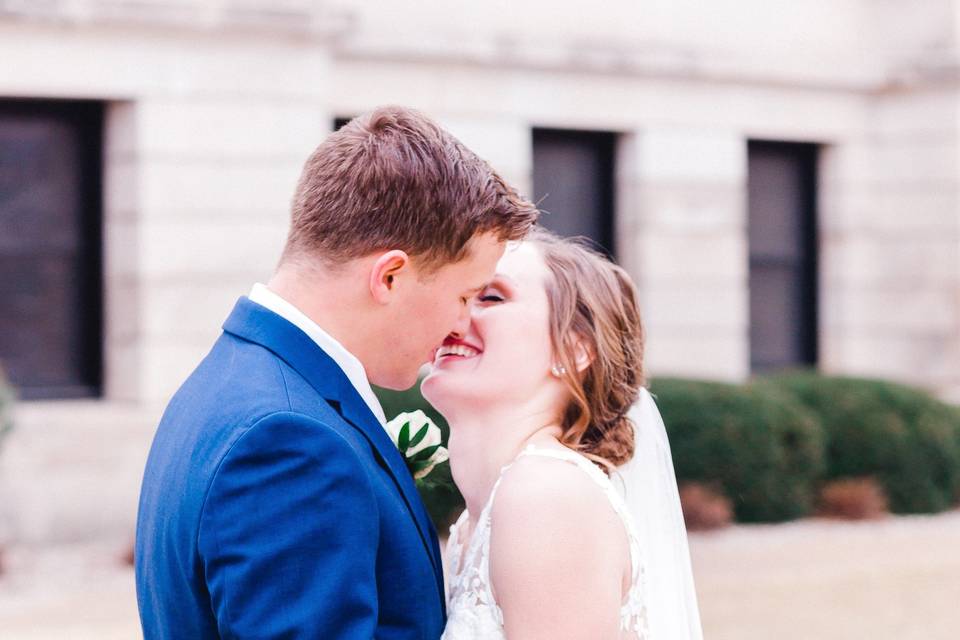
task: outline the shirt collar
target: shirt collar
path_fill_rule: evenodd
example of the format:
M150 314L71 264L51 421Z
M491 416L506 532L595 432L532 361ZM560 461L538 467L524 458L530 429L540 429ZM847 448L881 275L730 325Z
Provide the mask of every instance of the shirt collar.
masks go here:
M262 284L256 283L248 296L250 300L264 307L289 321L303 332L337 363L368 406L373 414L382 425L386 424L385 414L379 401L373 391L362 363L340 343L293 305Z

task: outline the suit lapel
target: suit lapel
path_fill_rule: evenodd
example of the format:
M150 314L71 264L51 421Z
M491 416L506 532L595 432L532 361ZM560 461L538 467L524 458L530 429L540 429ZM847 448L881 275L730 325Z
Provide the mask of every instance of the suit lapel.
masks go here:
M442 595L442 567L435 542L436 533L403 458L385 430L341 369L324 351L296 326L269 310L243 297L238 302L224 325L224 331L267 348L297 371L323 397L338 411L345 421L361 432L371 445L379 462L390 475L415 522L436 574Z
M341 414L346 421L367 435L378 457L379 463L388 470L394 479L407 506L416 521L422 540L430 556L437 578L439 593L444 594L442 565L436 542L436 532L417 490L413 479L400 452L378 420L374 417L369 408L351 385L354 397L340 405Z

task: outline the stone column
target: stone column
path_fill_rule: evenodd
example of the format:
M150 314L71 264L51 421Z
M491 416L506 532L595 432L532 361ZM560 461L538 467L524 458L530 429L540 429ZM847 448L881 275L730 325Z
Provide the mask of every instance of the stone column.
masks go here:
M748 317L748 256L745 203L746 173L746 141L738 131L653 127L623 137L619 151L617 185L618 256L637 282L647 334L646 368L650 375L672 375L735 381L749 376Z
M168 75L165 87L151 88L112 105L108 112L106 190L106 396L111 399L164 402L209 349L236 299L248 293L252 283L268 279L280 255L288 226L290 202L305 158L330 130L332 118L326 107L327 78L326 53L309 46L224 41L209 49L202 43L164 43L177 50L158 57L155 72ZM247 79L223 77L237 72Z
M910 89L880 95L872 100L866 136L826 148L822 164L821 224L822 368L831 373L889 378L924 387L960 401L960 182L960 93L951 87Z

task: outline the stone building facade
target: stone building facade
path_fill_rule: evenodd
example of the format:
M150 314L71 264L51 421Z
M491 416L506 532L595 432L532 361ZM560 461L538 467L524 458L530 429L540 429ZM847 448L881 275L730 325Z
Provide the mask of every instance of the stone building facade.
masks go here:
M49 130L22 139L32 112L47 113L54 131L76 131L100 143L84 169L99 189L59 198L82 199L90 242L60 265L86 264L90 292L58 306L72 335L93 336L97 346L75 384L39 384L21 411L21 469L34 468L48 446L28 435L32 425L67 435L77 414L104 437L132 421L147 441L159 407L208 349L236 298L270 275L285 237L289 202L303 160L338 121L387 102L415 106L438 119L529 196L543 199L548 224L590 224L637 279L649 336L649 373L738 381L775 366L814 366L824 372L890 378L925 387L960 402L960 1L931 0L920 5L884 0L716 0L615 0L603 3L327 0L0 0L0 184L36 194L46 174L24 172L23 158L33 143L61 149ZM3 312L29 342L38 311L27 303ZM24 253L15 238L0 244L0 260ZM27 232L23 219L12 227L33 242L53 242L46 233ZM51 527L48 517L36 513L32 530L38 538ZM80 395L95 399L65 405L47 400ZM34 375L29 354L20 351L24 376ZM69 120L78 109L92 113L86 123ZM93 319L78 329L76 315Z

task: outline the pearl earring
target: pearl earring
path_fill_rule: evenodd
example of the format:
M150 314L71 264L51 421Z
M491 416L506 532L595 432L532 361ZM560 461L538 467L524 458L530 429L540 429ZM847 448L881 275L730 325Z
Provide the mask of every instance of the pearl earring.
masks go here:
M559 378L566 373L566 368L561 365L554 365L551 369L551 374L555 377Z

